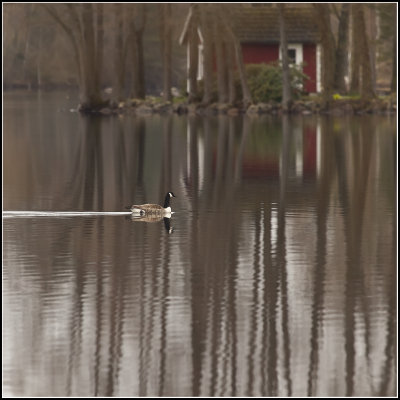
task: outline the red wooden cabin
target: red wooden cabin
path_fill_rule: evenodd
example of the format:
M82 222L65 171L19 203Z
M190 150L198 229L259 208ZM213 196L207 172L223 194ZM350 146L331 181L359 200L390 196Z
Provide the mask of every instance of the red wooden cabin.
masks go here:
M243 55L244 64L252 64L276 62L281 58L280 51L279 18L278 8L272 4L256 4L229 5L229 11L233 20L233 28L241 44ZM321 88L320 51L318 29L312 7L307 4L293 4L285 6L285 16L289 58L293 62L298 65L302 65L303 71L309 78L304 84L304 91L310 93L320 92ZM202 36L200 27L197 28L199 49L198 60L198 79L202 79L203 75L202 56ZM187 33L192 19L192 12L190 11L186 20L180 39L180 44L189 46ZM190 63L188 46L187 59L188 68Z

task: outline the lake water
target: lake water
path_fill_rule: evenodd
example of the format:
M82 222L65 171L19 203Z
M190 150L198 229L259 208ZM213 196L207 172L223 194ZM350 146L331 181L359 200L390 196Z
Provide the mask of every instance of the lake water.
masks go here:
M87 117L69 111L77 102L63 94L6 93L4 97L3 170L3 395L12 396L395 396L397 391L397 297L396 152L397 144L396 121L394 116L333 117L311 116L283 118L274 116L244 117L133 116ZM166 192L174 191L172 219L149 222L130 218L123 206L145 203L162 203Z

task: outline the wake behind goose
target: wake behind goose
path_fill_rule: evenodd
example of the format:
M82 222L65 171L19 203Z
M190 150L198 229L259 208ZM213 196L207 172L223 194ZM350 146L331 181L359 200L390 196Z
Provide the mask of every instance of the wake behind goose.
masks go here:
M36 217L83 217L100 216L104 215L107 216L130 215L132 212L98 212L96 211L86 212L64 211L66 212L58 211L3 211L3 218L26 218L31 217L29 218Z

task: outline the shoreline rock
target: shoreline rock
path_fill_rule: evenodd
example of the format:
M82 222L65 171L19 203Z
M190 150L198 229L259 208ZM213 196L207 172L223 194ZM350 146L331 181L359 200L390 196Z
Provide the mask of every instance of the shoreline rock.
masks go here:
M193 115L224 115L235 116L243 114L253 117L261 115L279 115L283 114L298 115L313 115L317 114L338 116L345 115L386 114L392 114L397 112L397 104L394 96L383 99L378 98L369 100L353 99L348 99L332 100L329 104L329 108L323 107L321 98L296 100L291 105L290 109L284 109L281 103L273 102L252 104L246 108L241 104L214 103L207 105L200 103L190 103L184 102L174 103L158 99L150 98L144 100L138 99L129 99L115 103L111 102L98 109L78 108L79 111L90 114L98 114L106 116L127 113L139 115L143 116L157 114L170 114L174 113L180 115L184 114Z

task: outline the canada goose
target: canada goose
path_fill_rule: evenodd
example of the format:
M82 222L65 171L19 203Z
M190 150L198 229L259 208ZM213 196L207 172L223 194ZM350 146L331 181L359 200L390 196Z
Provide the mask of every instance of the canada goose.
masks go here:
M148 215L166 215L171 214L171 208L169 204L170 202L170 198L175 197L176 197L172 192L168 192L165 197L164 205L163 207L157 204L150 204L134 205L126 207L126 208L131 210L133 214L137 214L141 216Z

